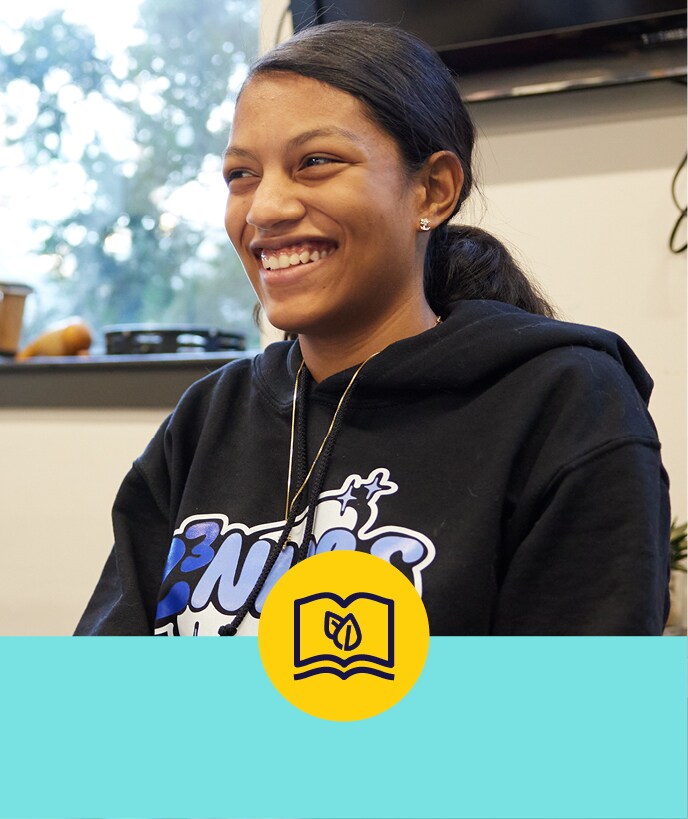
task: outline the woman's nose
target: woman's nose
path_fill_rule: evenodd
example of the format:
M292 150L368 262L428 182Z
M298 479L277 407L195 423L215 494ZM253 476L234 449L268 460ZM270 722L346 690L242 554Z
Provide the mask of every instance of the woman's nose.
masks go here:
M254 191L249 209L246 218L247 223L262 230L270 229L282 222L298 221L305 215L305 207L298 196L294 182L287 177L280 175L269 175L265 174L261 179Z

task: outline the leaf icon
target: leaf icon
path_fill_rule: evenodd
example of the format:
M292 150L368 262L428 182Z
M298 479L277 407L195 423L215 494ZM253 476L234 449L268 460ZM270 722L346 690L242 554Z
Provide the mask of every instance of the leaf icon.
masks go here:
M362 638L361 630L353 614L349 614L345 618L341 619L332 636L333 641L337 647L345 651L352 651L360 645Z
M331 611L326 611L325 616L324 630L326 635L329 639L334 639L335 632L342 622L342 617Z

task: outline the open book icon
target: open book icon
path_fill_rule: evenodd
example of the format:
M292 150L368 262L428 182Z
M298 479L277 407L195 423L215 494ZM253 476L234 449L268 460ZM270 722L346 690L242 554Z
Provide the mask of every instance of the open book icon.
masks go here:
M294 600L294 665L296 669L304 669L293 674L296 680L328 672L345 679L355 674L366 673L390 680L394 680L394 674L386 670L394 668L394 601L368 592L358 592L344 598L329 592L322 592Z

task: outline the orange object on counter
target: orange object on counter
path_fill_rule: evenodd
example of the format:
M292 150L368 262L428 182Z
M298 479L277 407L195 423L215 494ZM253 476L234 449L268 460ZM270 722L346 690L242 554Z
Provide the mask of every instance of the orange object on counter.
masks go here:
M32 357L41 356L72 356L82 354L90 348L92 337L89 327L82 321L78 319L71 319L41 334L20 351L15 358L18 362Z

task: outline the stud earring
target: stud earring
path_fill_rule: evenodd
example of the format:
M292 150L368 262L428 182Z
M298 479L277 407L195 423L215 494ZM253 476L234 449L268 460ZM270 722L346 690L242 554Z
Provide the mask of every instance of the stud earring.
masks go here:
M432 228L431 227L429 219L425 218L421 218L419 222L420 230L423 231L428 231Z

